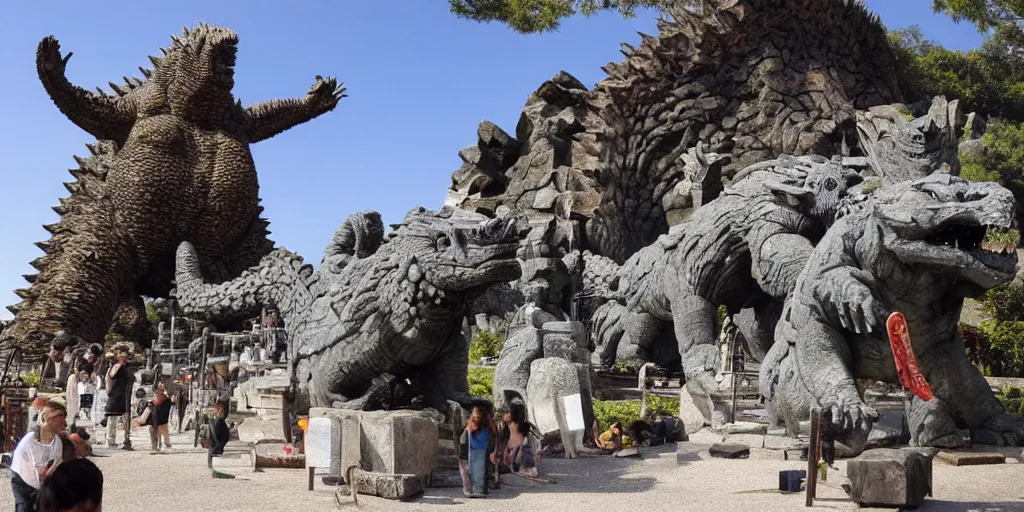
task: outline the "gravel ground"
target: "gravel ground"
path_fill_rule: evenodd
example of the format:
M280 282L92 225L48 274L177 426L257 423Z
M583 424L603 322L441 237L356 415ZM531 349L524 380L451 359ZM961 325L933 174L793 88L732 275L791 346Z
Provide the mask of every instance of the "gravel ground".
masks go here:
M804 494L782 495L776 492L779 470L806 468L806 462L769 459L759 450L746 460L705 459L678 466L674 445L643 450L643 460L589 457L573 460L554 458L542 460L543 477L556 480L556 484L533 483L507 475L501 489L493 490L487 499L471 500L461 497L461 489L428 489L425 495L405 504L366 496L359 497L359 510L452 510L451 504L462 510L546 510L598 512L603 511L698 511L721 510L767 512L804 510ZM306 471L270 469L255 473L242 470L227 459L222 470L239 475L237 479L214 479L206 467L205 453L191 450L191 436L174 436L175 447L171 453L152 454L147 451L114 451L93 459L105 474L104 511L113 512L159 508L163 503L175 512L198 511L257 511L337 510L332 489L319 483L313 492L306 491ZM987 466L955 467L939 463L934 464L935 495L919 511L994 512L1024 511L1024 465L1017 463ZM840 472L830 472L827 483L819 483L817 510L859 510L840 488L846 464L839 462ZM10 491L0 489L0 511L14 508ZM149 439L135 435L136 447ZM355 509L344 497L345 509Z

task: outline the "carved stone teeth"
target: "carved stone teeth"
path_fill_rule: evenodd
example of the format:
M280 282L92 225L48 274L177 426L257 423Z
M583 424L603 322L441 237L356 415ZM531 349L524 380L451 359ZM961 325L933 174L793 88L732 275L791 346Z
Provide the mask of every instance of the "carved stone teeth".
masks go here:
M411 296L415 294L416 292L416 286L412 281L406 280L404 283L404 287L406 291L407 294Z
M416 307L414 306L413 306L408 309L408 314L412 317L416 317L418 312Z

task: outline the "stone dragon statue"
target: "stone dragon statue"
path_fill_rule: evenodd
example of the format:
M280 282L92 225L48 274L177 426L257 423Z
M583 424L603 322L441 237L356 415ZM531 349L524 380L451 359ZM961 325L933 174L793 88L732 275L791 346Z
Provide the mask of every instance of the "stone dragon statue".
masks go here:
M954 446L965 443L956 426L967 427L974 443L1012 445L1024 442L1024 418L1008 415L977 368L967 358L958 329L963 300L1013 280L1017 268L1015 218L1015 199L1010 191L994 183L975 183L958 177L937 173L928 177L877 190L873 196L837 220L816 247L800 275L776 330L776 342L761 365L760 388L773 422L784 425L794 436L814 406L830 412L839 439L854 454L862 450L876 412L866 405L857 386L857 378L899 384L899 380L885 326L888 315L897 310L905 315L919 367L936 397L926 402L915 396L908 406L907 420L915 443L922 446Z
M18 345L28 358L40 357L53 334L61 329L88 342L101 342L113 322L137 324L146 320L141 295L166 298L174 273L175 250L181 241L190 241L197 252L200 265L211 279L227 280L252 265L273 248L259 202L257 176L249 146L333 110L346 90L333 78L317 78L305 98L274 100L245 107L232 96L238 36L230 29L201 24L174 40L161 58L151 57L153 69L140 69L145 78L125 78L124 85L110 84L115 94L92 93L70 83L64 74L71 52L62 57L58 41L50 35L39 43L35 60L39 78L54 104L70 121L98 139L88 158L76 158L80 168L69 171L78 180L64 184L72 194L53 209L61 216L58 222L44 227L53 235L49 241L36 243L46 254L32 262L39 274L25 276L32 286L15 291L24 301L10 308L15 314L14 324L3 332L3 345Z
M771 331L777 321L772 303L781 301L791 291L816 242L825 234L849 186L861 182L861 175L835 162L814 156L780 158L751 166L737 174L738 181L725 189L720 197L700 208L650 246L633 255L617 272L610 288L617 297L600 308L595 315L595 332L603 347L602 362L607 365L626 358L668 364L666 356L680 354L688 387L699 386L704 393L718 389L714 379L722 357L716 344L715 326L718 307L723 304L731 314L752 307L761 331ZM747 342L755 342L751 352L763 354L771 345L771 336L759 336L751 331ZM679 348L658 342L675 338Z
M707 151L730 157L720 174L727 179L751 164L785 155L819 155L852 154L858 142L857 111L902 101L894 71L896 57L877 18L856 0L697 0L668 7L655 36L643 34L639 45L623 44L624 60L606 65L607 78L588 91L580 81L563 72L545 82L528 98L513 137L487 122L480 124L478 143L459 152L465 164L452 175L450 204L477 212L523 211L538 225L563 217L578 223L573 247L568 247L568 227L552 225L543 242L554 253L579 249L610 258L619 264L666 232L680 208L676 186L685 181L690 152L702 141ZM865 140L882 139L885 126L871 130ZM720 192L721 186L703 192Z
M315 272L298 255L283 248L276 249L236 279L219 284L204 284L194 246L183 242L177 253L177 288L173 293L187 314L219 315L231 310L263 305L276 307L284 317L290 344L296 407L300 412L312 407L368 408L382 387L395 379L409 379L423 395L425 405L445 412L447 400L467 403L468 340L462 335L462 322L471 303L492 285L517 280L521 271L515 253L523 233L515 219L490 220L485 216L445 207L436 212L414 208L384 241L380 215L373 211L356 214L348 218L327 246L321 265Z

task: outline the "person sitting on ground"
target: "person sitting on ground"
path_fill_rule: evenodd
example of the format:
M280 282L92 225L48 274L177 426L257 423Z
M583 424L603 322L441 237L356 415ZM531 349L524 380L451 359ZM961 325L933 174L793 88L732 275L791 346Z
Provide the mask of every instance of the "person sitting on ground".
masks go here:
M503 427L501 437L501 444L504 448L496 451L492 456L492 463L505 466L517 474L529 477L538 477L537 458L529 441L532 425L528 422L525 403L520 400L513 400L510 404L509 411L503 416Z
M41 400L42 410L39 424L27 433L18 443L12 455L11 468L11 483L16 512L32 512L36 510L37 498L41 484L60 463L63 457L63 444L60 436L67 427L66 418L66 410L62 404Z
M102 512L103 474L96 465L87 459L80 458L60 464L47 479L42 482L38 498L38 512Z
M597 447L606 450L617 451L624 448L629 448L634 446L632 439L624 434L622 422L615 422L607 430L594 440Z

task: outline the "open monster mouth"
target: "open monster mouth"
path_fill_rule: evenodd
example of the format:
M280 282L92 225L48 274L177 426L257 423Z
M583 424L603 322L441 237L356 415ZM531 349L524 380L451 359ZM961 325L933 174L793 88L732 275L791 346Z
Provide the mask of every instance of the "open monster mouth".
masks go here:
M1000 270L1009 270L1015 268L1017 263L1016 249L1018 245L1020 236L1018 230L988 225L983 226L958 224L950 224L942 227L938 232L925 238L925 242L932 245L951 248L966 252L979 262L988 267Z
M225 44L218 48L214 57L213 67L215 72L229 76L233 76L237 58L237 47L233 44Z

